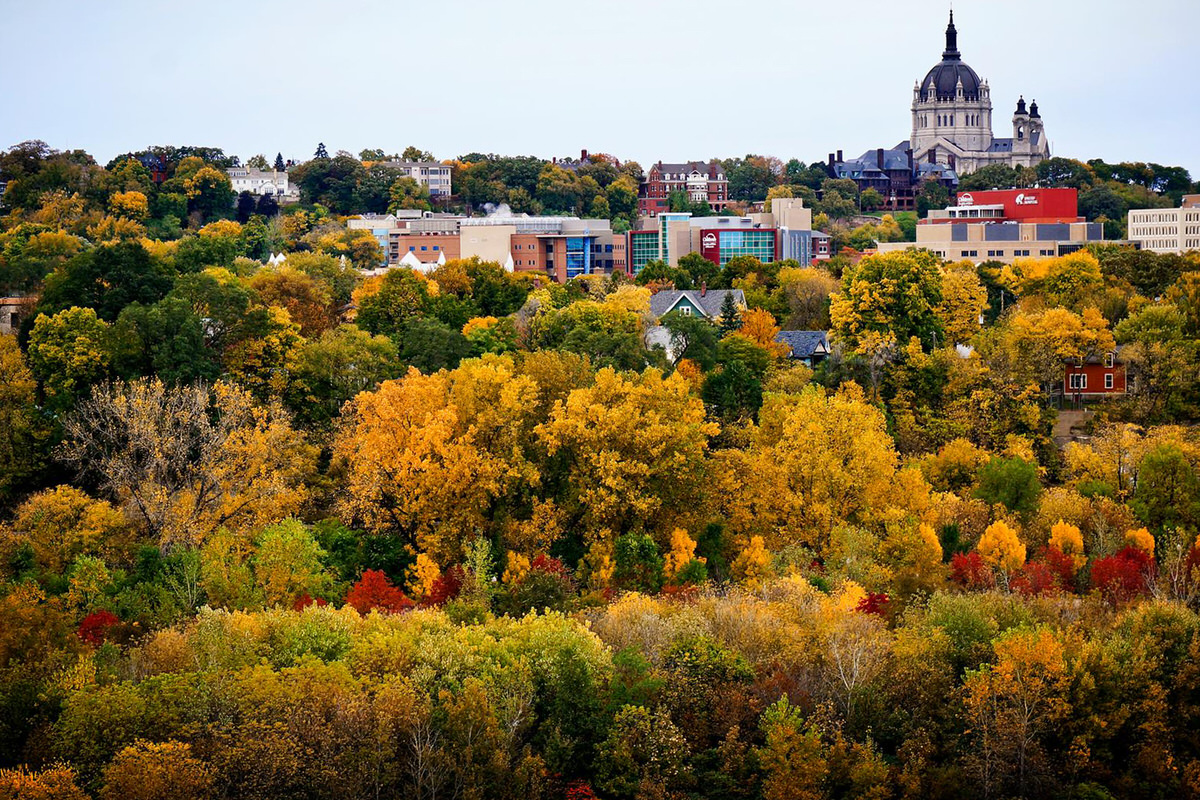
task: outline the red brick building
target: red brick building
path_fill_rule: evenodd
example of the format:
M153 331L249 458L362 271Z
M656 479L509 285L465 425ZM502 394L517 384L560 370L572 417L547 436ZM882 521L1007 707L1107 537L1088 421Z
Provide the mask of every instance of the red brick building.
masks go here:
M1092 356L1082 359L1067 360L1064 365L1063 397L1069 400L1081 401L1125 394L1127 390L1127 378L1125 364L1121 361L1117 352L1110 352L1097 356Z
M722 212L729 202L728 185L723 166L717 161L708 162L665 163L661 161L651 166L639 190L639 213L650 216L669 210L668 200L673 192L683 192L693 203L704 202L715 212Z

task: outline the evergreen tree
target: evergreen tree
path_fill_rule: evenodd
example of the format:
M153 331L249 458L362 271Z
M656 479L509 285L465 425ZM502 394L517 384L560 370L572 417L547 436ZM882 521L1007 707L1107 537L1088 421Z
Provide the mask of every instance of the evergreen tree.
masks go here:
M722 334L728 334L737 330L740 326L740 315L731 290L727 292L722 303L719 324Z
M236 217L238 222L244 224L250 217L255 212L256 202L252 193L248 191L244 191L239 194L236 207Z
M285 171L286 167L285 163L282 157L281 153L277 153L276 159L274 161L274 169L277 171Z

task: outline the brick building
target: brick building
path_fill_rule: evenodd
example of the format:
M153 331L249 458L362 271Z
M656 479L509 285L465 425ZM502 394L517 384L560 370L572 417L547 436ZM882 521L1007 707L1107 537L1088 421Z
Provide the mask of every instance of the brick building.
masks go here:
M646 179L639 189L639 214L653 216L669 210L669 199L672 193L684 192L692 203L707 203L713 212L722 212L729 202L727 181L723 166L715 160L710 162L665 163L660 161L650 167Z

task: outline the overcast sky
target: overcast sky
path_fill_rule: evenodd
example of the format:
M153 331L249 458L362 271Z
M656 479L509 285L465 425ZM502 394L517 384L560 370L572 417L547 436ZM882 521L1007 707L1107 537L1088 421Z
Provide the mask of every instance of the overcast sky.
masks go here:
M728 0L484 1L272 0L0 1L0 148L36 137L59 149L85 148L103 164L116 154L154 144L217 146L245 158L256 153L306 160L322 140L330 151L379 147L394 153L413 143L445 159L474 151L549 156L577 155L581 148L647 163L758 153L810 162L840 148L849 155L908 139L912 85L941 57L948 4L942 0L763 0L739 3ZM998 136L1011 136L1009 117L1019 94L1038 102L1054 154L1084 159L1139 160L1184 166L1200 178L1200 85L1195 40L1200 24L1199 0L959 0L954 9L963 59L990 82Z

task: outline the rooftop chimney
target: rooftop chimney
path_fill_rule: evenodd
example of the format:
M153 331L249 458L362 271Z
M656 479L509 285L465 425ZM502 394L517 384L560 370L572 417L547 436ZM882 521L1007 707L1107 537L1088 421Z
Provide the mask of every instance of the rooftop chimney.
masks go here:
M884 152L883 148L877 148L877 165L878 169L882 171L884 168Z
M707 288L706 280L702 280L700 289L700 293L701 297L705 297Z
M587 149L582 149L580 159L582 161L587 161L589 155Z
M838 151L837 149L837 161L838 163L842 163L844 161L843 156L843 151L839 149Z

